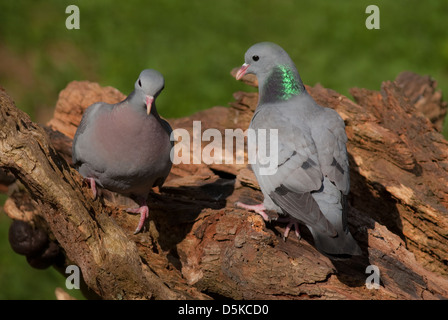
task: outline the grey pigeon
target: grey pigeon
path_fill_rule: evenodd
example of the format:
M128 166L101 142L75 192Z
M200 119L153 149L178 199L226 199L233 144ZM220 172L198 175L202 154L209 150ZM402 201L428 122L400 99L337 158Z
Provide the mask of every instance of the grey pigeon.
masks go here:
M82 176L88 180L95 199L97 194L96 184L104 188L133 198L139 205L139 209L128 209L127 212L140 213L140 221L134 233L139 233L150 213L146 202L149 193L154 186L162 186L171 169L170 153L172 146L170 139L172 129L169 124L158 115L155 104L155 100L164 87L164 78L158 71L147 69L142 71L135 85L135 90L122 102L115 104L100 102L90 105L84 114L73 141L72 153L73 163Z
M259 129L278 129L278 150L268 150L266 154L272 151L277 152L278 158L277 166L274 174L261 174L260 170L263 166L257 161L252 167L264 196L264 203L258 205L236 204L241 207L258 212L267 221L268 217L264 210L273 210L288 217L289 222L284 235L285 240L293 225L299 238L297 221L304 223L312 233L316 248L328 256L341 257L348 255L361 255L361 250L349 231L347 224L347 208L346 197L350 189L349 166L346 148L347 137L345 131L345 124L336 111L318 105L306 90L295 66L288 54L279 46L273 43L265 42L253 45L245 54L245 62L239 70L236 76L237 81L245 74L253 74L257 77L259 85L259 99L257 108L249 125L258 135Z

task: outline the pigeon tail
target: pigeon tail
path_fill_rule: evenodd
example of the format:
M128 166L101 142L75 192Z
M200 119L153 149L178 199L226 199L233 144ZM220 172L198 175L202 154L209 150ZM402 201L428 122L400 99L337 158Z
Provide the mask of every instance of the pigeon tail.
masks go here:
M321 231L309 227L314 239L315 245L318 250L331 257L334 257L346 255L361 255L362 253L360 248L348 229L347 220L347 214L348 208L346 202L346 197L329 179L325 177L323 183L322 191L313 193L313 197L318 204L321 211L337 232L337 236L332 237L320 232Z
M321 252L331 258L348 258L354 255L361 255L362 252L356 241L353 237L348 230L345 232L342 230L338 230L338 236L334 237L330 237L326 235L319 233L315 231L310 227L309 227L314 239L315 247Z

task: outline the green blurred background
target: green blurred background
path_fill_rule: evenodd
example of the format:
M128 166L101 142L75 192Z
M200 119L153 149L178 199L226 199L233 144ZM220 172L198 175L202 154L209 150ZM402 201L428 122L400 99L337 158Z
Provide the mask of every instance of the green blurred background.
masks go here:
M166 86L158 101L159 114L168 118L185 116L197 111L217 105L225 106L233 100L232 93L239 90L253 90L232 78L229 73L232 68L242 64L245 51L255 42L272 41L282 46L294 60L305 83L311 85L318 83L349 96L349 87L361 87L378 90L382 81L394 79L402 71L407 70L430 75L437 80L443 92L448 92L448 29L446 25L448 10L448 1L432 0L425 1L411 0L378 1L370 0L337 1L319 0L306 1L290 0L224 0L216 1L194 0L121 1L53 0L38 1L24 0L1 0L0 5L0 83L14 99L18 107L30 114L35 121L45 123L51 116L60 91L72 80L88 80L115 87L126 94L130 93L141 69L155 68L165 75ZM0 299L54 299L54 289L58 286L64 288L65 278L52 269L43 271L30 268L24 257L13 253L6 238L10 221L2 211L0 217ZM380 30L368 30L365 26L366 6L376 4L380 10ZM80 10L80 30L68 30L65 26L67 5L76 4ZM7 196L0 195L0 206Z

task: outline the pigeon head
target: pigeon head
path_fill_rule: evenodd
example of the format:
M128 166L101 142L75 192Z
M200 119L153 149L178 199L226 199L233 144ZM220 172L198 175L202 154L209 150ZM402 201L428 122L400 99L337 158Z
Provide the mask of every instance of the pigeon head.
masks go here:
M245 62L238 72L236 77L238 81L244 74L253 74L257 76L261 76L268 73L272 71L272 69L279 65L287 64L288 65L293 64L289 56L281 47L274 43L266 42L262 42L254 45L247 50L245 54Z
M260 91L260 101L264 100L264 102L280 100L287 100L292 97L301 93L305 89L298 72L292 60L283 48L274 43L268 42L262 42L256 44L249 48L245 54L245 62L238 71L236 75L237 80L241 79L246 74L254 74L258 79Z
M142 98L146 107L146 111L149 116L153 103L156 98L164 88L164 78L161 73L155 70L151 69L144 69L140 74L135 84L135 92L137 96Z

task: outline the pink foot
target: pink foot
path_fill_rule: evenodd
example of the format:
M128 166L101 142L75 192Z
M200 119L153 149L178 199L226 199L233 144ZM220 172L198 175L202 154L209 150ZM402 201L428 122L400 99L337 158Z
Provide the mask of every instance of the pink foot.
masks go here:
M283 234L283 239L285 242L287 238L288 238L290 230L291 230L293 226L296 235L299 240L301 239L301 236L299 230L298 221L292 218L288 217L280 217L275 220L275 221L280 222L286 222L288 223L285 229L284 236Z
M92 192L93 200L96 200L97 196L97 192L96 183L94 179L95 178L85 178L89 184Z
M236 202L235 205L239 207L247 210L256 212L257 213L262 216L262 217L266 222L270 222L271 220L271 218L267 215L265 211L266 209L263 203L256 205L250 205L239 202Z
M139 223L134 233L135 234L139 233L143 227L144 224L146 220L149 216L149 210L148 206L145 205L138 208L130 208L126 209L127 212L132 213L140 213L140 218Z

